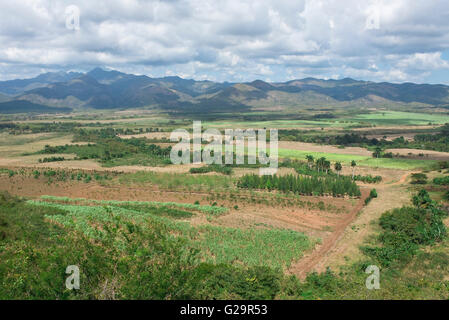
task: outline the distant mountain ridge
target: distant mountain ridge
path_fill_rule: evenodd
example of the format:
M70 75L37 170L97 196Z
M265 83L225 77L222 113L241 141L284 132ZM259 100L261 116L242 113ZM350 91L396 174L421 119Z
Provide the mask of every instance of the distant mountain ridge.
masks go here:
M136 108L153 106L173 112L240 112L252 110L267 110L271 108L286 109L296 109L317 106L343 107L357 105L370 107L382 106L449 107L449 86L439 85L405 83L397 84L384 82L380 83L356 80L348 78L337 80L326 80L307 78L278 83L270 83L260 80L244 83L222 83L210 81L198 81L174 76L159 78L151 78L144 75L134 75L112 70L96 68L86 73L66 72L46 73L31 79L12 80L0 82L0 94L8 95L13 100L25 100L42 106L79 109L88 108L99 109ZM9 97L3 97L3 101Z
M82 73L72 72L65 73L67 72L55 72L45 73L33 78L27 79L20 79L4 81L0 81L0 93L8 95L15 95L20 94L26 91L41 87L45 87L49 84L59 82L65 82L82 75Z

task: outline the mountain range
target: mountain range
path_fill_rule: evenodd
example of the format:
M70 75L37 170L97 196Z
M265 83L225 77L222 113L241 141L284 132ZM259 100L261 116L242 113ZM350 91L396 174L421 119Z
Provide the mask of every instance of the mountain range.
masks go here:
M149 107L155 107L172 112L186 112L190 113L207 112L244 112L252 110L295 110L308 107L333 108L353 106L376 107L414 107L449 108L449 86L424 84L404 83L400 84L381 82L360 81L348 78L337 80L325 80L308 78L278 83L270 83L259 80L243 83L199 81L174 76L159 78L123 73L118 71L96 68L87 73L67 72L45 73L34 78L4 81L0 81L0 113L13 112L15 107L22 112L38 112L40 105L43 112L61 112L80 109L123 109Z

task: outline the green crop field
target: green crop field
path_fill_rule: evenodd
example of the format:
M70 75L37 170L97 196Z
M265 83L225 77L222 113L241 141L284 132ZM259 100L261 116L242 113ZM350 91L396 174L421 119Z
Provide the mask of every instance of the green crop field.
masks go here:
M245 229L225 228L213 226L192 227L188 222L178 222L165 217L172 216L164 211L160 212L160 208L166 207L200 211L206 213L219 214L226 211L226 208L175 203L119 201L99 201L83 199L72 199L64 197L56 197L46 196L44 201L27 201L30 206L46 207L60 210L62 214L47 216L49 220L69 228L73 228L91 238L96 239L105 239L106 234L102 229L103 224L119 220L130 220L143 226L150 218L167 226L172 232L181 234L188 242L191 247L200 249L202 260L212 263L242 263L248 266L255 266L265 264L275 268L283 268L289 266L291 262L299 258L305 250L311 247L312 243L304 234L289 230L273 229ZM63 204L57 201L76 204ZM78 203L83 203L91 205L82 205ZM119 243L120 247L125 244Z
M385 125L398 125L396 126L405 125L426 125L430 123L433 124L442 124L449 123L449 115L445 114L414 113L412 112L386 111L384 112L380 112L364 114L360 114L354 117L348 119L352 121L366 122L380 126Z

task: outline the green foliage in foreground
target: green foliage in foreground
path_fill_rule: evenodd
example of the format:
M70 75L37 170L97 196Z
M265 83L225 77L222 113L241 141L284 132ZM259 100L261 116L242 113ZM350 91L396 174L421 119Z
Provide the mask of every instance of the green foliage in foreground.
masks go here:
M353 196L360 196L361 194L359 187L348 177L342 176L328 176L322 177L312 176L284 175L286 176L269 175L261 176L252 174L254 175L246 175L240 178L237 184L237 187L251 189L259 189L278 190L284 192L284 193L291 192L304 195L323 195L342 196L346 195Z
M310 273L305 281L300 281L294 276L287 276L268 266L246 266L239 263L207 263L201 253L206 247L192 247L189 239L206 242L212 240L186 223L158 216L141 219L129 218L124 214L113 214L105 207L103 214L107 219L101 224L104 237L97 239L49 221L70 212L57 207L29 205L22 200L0 193L0 299L340 299L449 299L449 281L445 280L449 272L449 257L447 253L449 245L444 233L435 232L443 215L424 191L412 199L415 207L396 210L383 214L381 221L382 230L377 243L372 244L368 253L362 260L343 268L338 274L328 270L322 274ZM367 290L365 284L367 275L364 269L374 263L381 267L381 290ZM77 264L81 272L81 289L72 291L65 289L66 266ZM234 243L241 248L245 247L244 241ZM387 248L381 256L371 253L382 253L381 248ZM396 240L400 245L396 247L390 240ZM143 212L133 212L133 216L140 216ZM429 243L433 247L419 250ZM249 237L250 241L260 241L255 237ZM273 253L279 244L273 245ZM295 241L287 236L289 243ZM242 235L236 234L235 241ZM191 232L187 238L185 232ZM179 225L176 230L172 225ZM217 243L227 240L219 239Z
M431 200L427 191L421 190L413 199L414 207L404 207L387 212L383 214L380 220L380 225L382 229L379 240L382 245L381 247L364 247L363 250L367 255L373 258L383 266L387 267L394 263L403 264L409 262L418 250L419 246L430 245L443 240L446 236L446 228L443 222L443 218L447 217L447 212L443 211L435 202Z
M110 202L97 202L89 200L90 206L82 205L66 204L29 200L28 204L35 206L54 208L61 210L64 214L49 216L48 219L69 228L73 228L91 238L99 240L104 239L107 235L102 225L110 223L115 219L121 219L130 220L134 223L143 224L149 219L162 223L174 233L184 238L190 247L198 249L201 260L210 263L241 263L252 266L263 265L281 269L289 265L291 261L300 257L303 251L310 247L311 243L304 234L288 230L272 229L239 229L219 227L204 225L195 227L186 222L174 221L166 218L165 209L161 212L157 209L150 210L146 202L126 202L122 201ZM91 204L101 204L95 207ZM194 205L189 205L193 207L202 207Z
M112 207L84 207L56 204L38 205L5 195L0 196L0 299L213 299L273 299L279 291L283 277L279 271L272 268L242 264L246 256L251 256L251 250L258 248L252 256L259 256L258 264L270 264L270 255L274 255L271 261L282 260L278 252L283 250L290 255L301 241L306 241L305 236L290 236L279 231L279 235L286 235L278 241L274 230L252 230L248 233L231 229L222 230L218 228L195 229L187 224L142 212ZM78 265L81 273L81 290L70 291L65 288L66 270L67 265ZM215 256L225 256L233 246L242 252L232 253L233 260L225 263L206 262L200 251L207 252L207 244L211 244L210 252ZM97 227L102 233L101 238L85 232L86 222L93 228ZM268 247L265 257L261 252ZM191 245L199 241L198 247ZM213 248L218 245L218 251Z

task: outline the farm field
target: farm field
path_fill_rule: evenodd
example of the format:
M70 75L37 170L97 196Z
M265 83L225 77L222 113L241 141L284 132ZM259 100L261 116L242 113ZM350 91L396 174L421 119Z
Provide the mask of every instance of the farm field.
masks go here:
M427 137L444 133L444 117L398 112L377 112L353 116L350 120L344 115L335 119L250 121L232 120L204 121L203 128L275 128L293 130L279 136L279 170L272 178L257 178L261 165L210 166L203 164L171 164L168 160L170 148L175 144L167 141L173 128L191 129L192 121L166 118L161 115L145 118L121 118L118 112L113 119L84 115L83 119L8 121L15 125L3 128L0 137L0 298L90 299L367 299L448 298L448 240L444 237L414 244L406 258L394 250L384 254L381 233L386 232L378 222L402 207L415 213L411 199L423 190L445 208L447 187L444 182L449 170L449 152L415 148L413 129ZM396 137L376 151L370 140L360 139L341 146L353 126L364 126L367 131L373 125L388 132L396 124L394 134L401 137L400 129L410 135L410 145ZM77 292L64 290L65 267L73 260L85 271L81 280L88 288ZM385 283L380 291L364 290L365 273L361 265L379 264L385 272ZM419 280L433 266L440 268L423 282ZM430 148L444 150L440 140L432 141ZM438 217L431 221L448 221L437 208ZM292 139L303 133L310 142ZM319 139L336 136L331 144ZM423 229L435 227L419 221ZM398 287L394 287L399 277L404 282Z
M449 122L449 116L445 115L438 114L418 113L409 112L389 111L379 112L366 114L356 115L358 116L349 119L352 121L358 121L369 122L367 123L383 126L393 125L400 126L414 126L418 125L439 124L444 124Z

